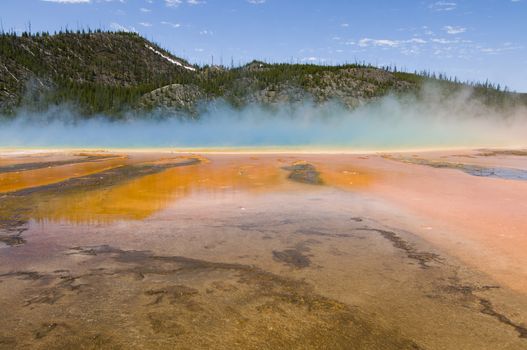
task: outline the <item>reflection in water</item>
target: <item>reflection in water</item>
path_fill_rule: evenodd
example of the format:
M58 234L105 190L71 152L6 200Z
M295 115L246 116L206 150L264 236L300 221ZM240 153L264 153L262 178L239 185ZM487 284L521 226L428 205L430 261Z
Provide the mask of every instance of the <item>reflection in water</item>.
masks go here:
M20 222L33 219L39 222L107 223L119 220L142 220L165 208L178 199L192 195L205 193L210 196L232 195L240 191L257 194L270 191L313 190L316 186L295 183L289 180L290 171L288 167L296 162L307 163L321 178L320 184L344 189L361 187L369 183L371 175L358 170L348 161L341 159L330 160L314 156L303 159L291 156L283 158L272 156L216 155L208 159L192 154L192 158L199 158L201 163L172 168L154 174L138 173L139 177L130 178L128 172L123 172L122 178L116 183L109 186L96 183L83 185L82 179L89 175L102 173L106 170L127 165L160 165L175 161L173 154L168 158L162 154L140 154L74 164L51 166L45 168L0 174L0 194L30 188L34 190L28 195L8 195L1 211L5 218L15 218ZM74 190L62 191L60 183L71 178L82 178L78 188ZM56 183L56 191L41 191L40 186Z
M108 222L125 219L141 220L166 207L175 200L197 192L206 192L211 194L223 194L240 190L255 192L264 191L275 187L285 180L279 168L271 163L249 164L243 164L232 162L215 162L170 169L161 173L142 177L111 188L105 188L84 192L78 192L70 195L55 197L48 200L39 202L32 217L38 220L66 221L80 223L99 222Z
M206 193L212 196L232 194L238 191L261 193L268 191L293 190L292 185L287 179L287 171L283 169L284 161L280 159L247 157L225 158L220 157L212 161L190 166L170 169L158 174L141 177L110 188L104 188L54 197L37 203L32 216L36 221L63 221L79 223L106 223L118 220L141 220L165 208L178 199L197 193ZM365 186L370 180L370 175L357 171L350 165L327 165L315 163L316 167L320 167L321 175L325 185L346 188Z

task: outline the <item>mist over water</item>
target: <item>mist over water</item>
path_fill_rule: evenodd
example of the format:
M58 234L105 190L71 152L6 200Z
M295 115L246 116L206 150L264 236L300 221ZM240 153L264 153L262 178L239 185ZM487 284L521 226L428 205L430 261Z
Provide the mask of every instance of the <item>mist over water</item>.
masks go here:
M0 147L87 147L124 148L203 148L226 147L244 148L273 147L300 147L308 149L333 149L370 150L455 147L527 147L527 108L518 108L499 111L488 107L470 98L470 91L464 91L447 100L441 99L437 90L428 86L421 94L419 99L410 96L402 97L388 96L350 111L337 103L328 103L318 106L309 101L296 105L280 105L269 108L254 105L241 109L234 109L222 103L213 103L197 121L179 118L161 118L155 113L113 122L102 116L81 121L69 108L57 108L41 114L20 112L13 120L0 122Z

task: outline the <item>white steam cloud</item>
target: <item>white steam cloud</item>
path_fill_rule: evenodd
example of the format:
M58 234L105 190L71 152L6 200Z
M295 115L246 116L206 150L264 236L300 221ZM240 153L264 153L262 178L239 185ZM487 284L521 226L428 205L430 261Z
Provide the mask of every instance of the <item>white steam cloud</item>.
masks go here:
M501 110L489 108L471 98L469 90L464 91L447 100L441 99L439 91L431 86L423 90L420 98L389 96L351 111L334 102L318 106L308 102L297 106L285 105L272 108L252 106L239 110L220 104L213 105L197 120L187 120L180 118L158 119L155 114L113 123L102 117L81 121L65 109L39 114L19 113L17 118L0 123L0 147L87 147L122 148L201 148L224 147L248 148L261 147L304 147L308 149L326 149L373 150L466 147L527 147L527 111L525 107Z

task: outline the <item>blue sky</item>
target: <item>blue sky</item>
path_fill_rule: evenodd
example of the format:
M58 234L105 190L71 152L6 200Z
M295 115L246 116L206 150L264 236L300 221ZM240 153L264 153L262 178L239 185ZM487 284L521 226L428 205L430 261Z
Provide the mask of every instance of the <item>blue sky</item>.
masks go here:
M199 64L210 63L213 55L216 64L246 63L254 58L274 62L307 62L329 64L363 61L378 65L396 65L411 71L425 69L457 76L462 79L483 81L487 79L527 93L527 0L414 0L398 1L376 0L363 1L345 0L321 1L289 0L2 0L0 4L0 17L4 30L24 31L31 24L31 31L88 28L136 31L177 55Z

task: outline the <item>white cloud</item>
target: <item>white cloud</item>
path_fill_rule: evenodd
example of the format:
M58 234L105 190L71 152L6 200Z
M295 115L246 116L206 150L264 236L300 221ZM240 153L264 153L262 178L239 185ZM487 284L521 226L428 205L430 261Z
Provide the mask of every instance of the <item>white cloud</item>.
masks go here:
M325 58L315 57L316 56L312 56L308 57L305 57L300 60L303 62L307 62L312 63L316 62L323 63L327 61Z
M178 28L182 26L180 25L182 24L169 22L165 21L162 21L161 24L170 26L174 28Z
M350 27L349 26L349 24L347 23L343 23L342 22L341 27L346 28Z
M187 1L181 0L164 0L166 6L169 7L177 7L185 2L189 5L195 5L204 4L207 2L203 0L185 0Z
M358 41L358 46L363 47L368 47L372 46L377 47L394 48L402 46L406 44L426 44L427 42L426 40L419 38L414 38L407 40L400 40L378 39L364 38Z
M201 35L211 35L212 37L213 33L213 32L209 30L203 30L198 33Z
M459 40L450 40L442 38L435 38L430 40L432 41L432 42L440 44L455 44L459 43Z
M182 0L165 0L165 5L168 7L175 7L179 6L182 2Z
M445 26L444 25L443 30L449 34L453 35L462 33L466 32L467 29L463 27L456 26L452 26L448 25L450 26Z
M456 9L457 7L457 3L452 1L437 1L429 5L429 8L434 11L440 12L441 11L452 11Z
M518 45L516 46L511 43L506 43L499 47L478 47L479 50L484 53L491 54L497 54L508 51L511 51L523 49L525 47Z
M151 10L147 8L140 8L140 11L144 13L148 13L152 11Z
M40 1L49 2L65 4L76 4L85 3L89 3L92 1L90 0L42 0Z
M408 55L416 55L422 52L427 49L426 45L430 41L417 37L409 39L402 40L382 39L362 38L356 42L346 42L345 45L356 45L363 51L370 49L394 50L398 50L401 54Z
M113 23L110 23L110 27L113 31L132 32L137 32L137 30L133 27L127 27L115 22L111 22Z
M262 4L263 4L267 1L265 0L247 0L248 3L257 5Z
M358 45L361 47L375 46L384 47L395 47L399 45L399 42L397 41L385 39L376 39L364 38L360 40L359 39Z
M147 22L140 22L139 24L142 26L147 27L151 27L152 25L151 23Z

